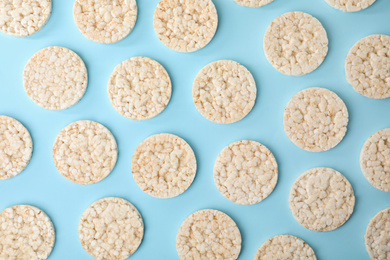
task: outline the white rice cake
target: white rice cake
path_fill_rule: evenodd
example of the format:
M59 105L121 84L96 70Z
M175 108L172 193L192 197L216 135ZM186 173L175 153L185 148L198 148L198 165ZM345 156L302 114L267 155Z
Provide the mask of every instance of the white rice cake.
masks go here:
M367 227L365 237L365 241L366 249L370 256L371 260L386 260L390 259L390 208L386 208L378 213L378 214L371 219Z
M113 135L107 128L100 124L92 121L84 120L72 123L64 128L58 135L53 146L53 158L58 171L67 179L75 183L84 185L97 183L107 177L113 169L116 163L118 151L117 144Z
M10 117L6 116L0 115L0 180L8 179L14 177L24 170L30 161L32 154L33 146L32 139L28 130L18 121Z
M122 40L127 36L128 36L135 26L137 18L137 5L136 0L76 0L73 9L73 14L76 25L82 34L88 39L97 43L108 44L114 43Z
M11 36L20 37L26 37L31 35L37 32L44 27L49 19L51 14L52 6L51 0L0 0L0 31Z
M315 18L307 13L299 12L288 12L276 18L267 29L264 39L264 51L267 59L273 67L283 74L291 76L301 76L310 73L319 67L326 57L328 50L328 40L326 31L320 22Z
M155 32L162 43L174 51L187 53L196 51L205 47L212 39L216 32L218 24L218 17L216 9L212 1L210 0L161 0L155 10L153 21Z
M362 171L365 177L369 182L373 186L378 189L386 192L390 192L390 128L378 131L374 134L367 140L362 149L360 157L360 162Z
M217 158L214 167L214 180L218 189L223 196L229 200L238 204L245 205L250 205L258 203L270 195L276 185L278 178L278 166L274 156L268 148L257 142L244 140L235 142L224 148Z
M179 137L171 134L157 134L145 139L136 149L132 158L132 171L134 179L138 186L146 193L157 198L170 198L178 196L188 189L192 183L195 177L197 169L197 164L195 155L189 144Z
M291 235L278 235L267 240L258 250L254 258L254 260L309 260L315 260L317 259L313 250L306 242L299 238Z
M81 58L75 53L67 48L54 46L43 49L34 54L32 58L28 62L24 69L23 76L23 82L26 93L37 105L49 110L64 110L78 103L86 91L88 80L87 70L85 65Z
M377 0L325 0L330 6L336 9L340 10L344 12L355 12L360 11L369 7Z
M96 259L124 260L133 254L138 248L142 241L144 233L144 226L142 218L137 209L129 202L123 199L115 197L106 197L92 203L84 212L81 217L79 224L79 239L83 247L90 255Z
M384 99L390 97L390 36L377 34L368 36L360 40L352 47L347 56L345 63L345 68L346 78L349 84L352 85L355 90L362 95L374 99Z
M315 231L323 232L335 230L341 226L349 219L353 212L355 203L355 196L351 185L347 179L340 173L330 168L314 168L305 172L299 176L292 186L289 196L289 203L291 212L297 221L306 228Z
M275 0L235 0L239 5L249 7L260 7L268 4L274 1Z
M235 222L227 215L221 211L210 209L198 211L187 217L180 227L176 239L176 247L180 260L200 259L215 260L219 259L230 260L234 260L238 258L241 250L241 234Z
M284 129L289 139L300 148L312 152L317 152L326 151L338 145L345 136L349 119L348 111L343 101L333 92L329 90L321 88L308 88L296 94L289 102L284 111Z
M221 124L230 124L241 120L251 111L255 103L257 90L255 81L251 73L243 66L235 61L227 60L219 60L211 63L205 66L198 74L195 79L192 92L193 100L198 111L207 119L213 122Z
M17 205L12 207L7 208L0 213L0 259L6 260L15 259L30 259L43 260L48 258L54 246L55 240L55 232L54 227L49 217L42 211L36 207L25 205Z
M146 120L154 117L161 113L167 106L171 97L172 87L170 78L163 66L156 61L146 57L134 57L123 62L116 66L109 80L108 87L108 93L110 101L118 113L127 118L134 120Z

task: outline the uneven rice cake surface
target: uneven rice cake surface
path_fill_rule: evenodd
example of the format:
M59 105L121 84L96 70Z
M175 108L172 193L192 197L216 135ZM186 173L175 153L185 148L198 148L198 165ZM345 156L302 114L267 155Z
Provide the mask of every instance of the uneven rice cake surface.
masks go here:
M77 54L67 48L54 46L55 47L48 47L37 52L33 56L28 62L24 69L23 76L23 82L26 93L37 105L49 110L64 110L78 103L86 91L88 80L87 70L83 61Z
M133 155L132 162L132 171L134 179L138 186L146 193L154 197L161 198L170 198L178 196L189 188L195 178L197 167L195 155L189 144L179 137L171 134L157 134L145 139L136 149Z
M356 92L369 98L376 99L384 99L390 97L390 36L384 35L370 35L360 40L350 49L345 62L345 68L346 78L349 84L352 85Z
M129 202L123 199L115 197L106 197L92 203L84 212L81 217L79 224L79 239L83 247L90 255L96 259L101 259L122 260L126 259L134 253L138 248L142 241L144 233L144 224L141 216L137 209Z
M390 246L389 248L390 240L390 207L381 211L375 216L371 219L367 227L365 237L365 241L366 249L370 256L372 260L386 260L390 259Z
M369 182L373 186L378 189L386 192L390 192L390 128L379 131L372 135L366 142L363 147L361 152L360 159L361 168L365 177Z
M55 232L54 227L49 217L42 211L36 207L25 205L17 205L12 207L7 208L0 213L0 259L36 259L42 260L48 258L53 248L55 241Z
M260 7L268 4L274 1L275 0L235 0L238 4L243 6L250 7Z
M263 145L257 142L244 140L233 143L223 149L217 158L214 167L214 180L218 189L224 197L233 202L244 205L250 205L258 203L270 195L276 185L278 178L278 165L271 151Z
M22 37L26 37L31 35L37 32L44 27L49 19L51 14L52 6L51 0L2 0L0 3L0 31L7 34L11 36Z
M75 22L78 28L83 35L90 40L98 43L109 44L120 41L126 37L133 29L136 23L137 17L137 5L136 0L76 0L73 9L73 14Z
M343 101L333 92L329 90L321 88L308 88L294 95L286 107L284 113L284 129L289 139L300 148L312 152L317 152L326 151L334 147L339 144L346 134L349 117L348 111Z
M267 240L258 250L254 258L254 260L309 260L315 260L317 259L313 250L306 242L299 238L291 235L278 235Z
M193 52L203 48L212 40L216 32L218 24L218 17L216 9L212 1L210 0L161 0L155 10L153 21L155 32L162 43L172 50L179 52Z
M58 171L67 179L78 184L93 184L102 180L108 176L116 164L118 151L116 142L114 137L108 129L102 125L93 121L83 120L72 123L64 128L58 135L53 146L53 158Z
M228 124L236 122L244 118L252 109L255 103L257 90L255 81L251 73L243 66L235 61L227 60L219 60L211 63L205 66L198 74L195 79L192 92L193 100L198 111L207 119L213 122L221 124Z
M273 67L283 74L291 76L301 76L310 73L319 67L326 57L328 50L328 40L326 31L320 22L315 18L307 13L299 12L289 12L277 17L271 24L266 31L263 44L266 57Z
M355 12L360 11L369 7L377 0L325 0L329 5L336 9L338 9L345 12Z
M134 57L116 66L109 80L108 87L108 94L112 104L119 114L127 118L134 120L146 120L154 117L161 113L167 106L171 97L172 87L170 77L162 65L152 59L144 57Z
M290 210L297 221L306 228L315 231L323 232L335 230L344 224L350 217L354 209L355 201L354 193L351 185L347 179L340 173L330 168L314 168L305 172L299 176L292 186L289 197Z
M30 161L32 154L32 139L28 130L18 121L10 117L6 116L0 115L0 180L8 179L14 177L23 171Z
M205 259L214 260L219 259L234 260L238 258L241 250L241 234L235 222L227 215L221 211L210 209L198 211L187 217L180 227L176 239L176 247L180 260L199 259Z

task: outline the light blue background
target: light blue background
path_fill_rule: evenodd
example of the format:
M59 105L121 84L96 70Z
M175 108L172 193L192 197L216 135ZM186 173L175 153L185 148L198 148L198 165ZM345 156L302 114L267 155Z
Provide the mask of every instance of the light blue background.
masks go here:
M378 33L390 35L390 0L379 0L371 7L359 13L344 13L331 8L324 0L276 0L267 6L256 9L241 7L232 0L214 0L219 16L219 27L214 39L206 48L191 54L176 53L163 45L154 33L152 19L157 0L138 0L138 20L134 30L126 39L114 45L103 45L92 42L83 37L74 24L72 12L73 0L54 0L52 15L48 23L41 31L29 38L15 38L0 34L0 113L20 120L30 130L34 144L34 150L31 162L19 176L0 182L0 210L16 204L31 204L39 207L51 217L56 229L56 243L50 259L92 259L83 249L78 239L78 222L83 211L95 200L108 196L118 196L127 199L139 209L145 222L145 233L143 242L131 259L178 259L175 247L175 237L181 223L190 214L199 209L214 208L229 214L236 222L242 234L243 243L240 259L252 259L258 247L270 237L280 234L291 234L301 237L313 247L319 259L369 259L364 246L364 233L369 220L379 211L390 206L390 194L375 189L363 177L359 164L359 154L365 140L376 131L390 127L390 100L372 100L357 94L347 82L344 75L344 60L352 45L365 36ZM192 146L198 161L198 171L194 182L187 192L176 198L164 200L153 198L140 190L131 176L131 156L137 145L147 137L162 132L168 132L181 136ZM332 167L346 176L353 186L356 196L356 206L353 215L345 225L335 231L324 233L309 231L295 221L288 207L288 193L293 182L305 170L318 166ZM314 86L327 88L336 92L345 102L351 114L346 138L335 148L324 153L312 153L301 150L288 140L283 130L283 110L290 98L300 90ZM239 206L225 199L215 187L212 171L217 154L228 144L243 139L257 140L267 146L275 154L280 170L279 181L273 193L261 203L251 206ZM58 173L52 159L52 145L58 133L68 124L81 119L95 120L107 126L115 136L119 147L119 157L116 167L106 179L96 185L84 186L71 183ZM289 11L302 11L310 13L321 21L328 33L330 43L328 55L321 67L307 76L291 77L283 75L271 67L263 53L262 43L265 30L275 17ZM80 103L65 111L55 112L42 109L30 100L23 89L22 80L23 69L29 58L40 49L53 45L64 46L77 52L87 65L89 76L88 90ZM258 98L252 112L240 122L229 125L219 125L209 122L198 113L192 101L192 83L199 70L208 63L220 59L231 59L241 63L252 72L258 86ZM142 122L134 122L119 115L110 104L106 91L108 78L116 65L129 58L141 55L151 57L164 65L172 79L173 91L171 102L165 111L154 119Z

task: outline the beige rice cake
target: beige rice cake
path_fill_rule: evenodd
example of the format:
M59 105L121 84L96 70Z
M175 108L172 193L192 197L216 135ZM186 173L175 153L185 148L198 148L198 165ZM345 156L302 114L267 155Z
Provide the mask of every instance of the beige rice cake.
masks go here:
M33 146L32 139L28 130L18 121L10 117L6 116L0 115L0 180L8 179L14 177L24 170L29 163L32 155Z
M83 247L90 255L96 259L124 260L133 254L138 248L142 241L144 233L144 226L142 217L136 208L129 201L116 197L106 197L92 203L84 212L81 217L79 224L79 239Z
M367 227L365 237L365 241L366 249L370 256L371 260L386 260L390 259L390 208L388 208L381 211L375 216L371 219Z
M136 0L76 0L73 9L73 16L77 27L86 38L97 43L108 44L114 43L122 40L127 36L128 36L135 26L137 18L137 5Z
M339 144L346 134L349 117L348 111L343 101L333 92L329 90L321 88L308 88L294 95L286 107L284 113L284 129L289 139L300 148L312 152L320 152L329 150Z
M157 198L170 198L178 196L188 189L192 183L195 177L197 169L197 164L194 152L186 141L179 137L171 134L164 133L151 136L143 141L136 149L132 158L132 171L134 179L138 186L146 193Z
M215 260L219 259L230 260L234 260L238 258L241 250L241 234L235 222L227 215L221 211L210 209L206 209L195 212L185 219L178 231L176 239L176 247L180 260L200 259Z
M302 12L288 12L276 18L270 25L266 31L263 44L265 55L267 59L273 67L283 74L291 76L300 76L308 74L318 68L324 60L328 51L328 39L327 34L323 26L317 19L310 15Z
M33 259L42 260L48 258L54 246L55 240L55 231L51 219L42 211L35 207L27 205L18 205L7 208L0 213L0 259Z
M390 97L390 36L377 34L368 36L360 40L350 49L345 62L345 68L346 78L349 84L352 85L356 92L371 99L384 99Z
M270 3L274 1L275 0L235 0L239 5L249 7L261 7Z
M340 10L344 12L355 12L360 11L369 7L377 0L325 0L330 6L336 9Z
M251 73L243 66L235 61L227 60L219 60L211 63L205 66L198 74L195 79L192 92L193 100L198 111L207 119L215 123L222 124L230 124L241 120L251 111L255 103L257 90L255 81Z
M44 27L49 19L51 14L52 6L51 0L2 0L0 3L0 31L11 36L20 37L26 37L31 35L37 32Z
M172 87L170 78L167 72L161 64L154 60L146 57L134 57L123 62L116 66L109 80L108 87L108 93L110 101L118 113L127 118L134 120L146 120L154 117L161 113L167 106L171 97Z
M238 204L245 205L252 205L258 203L270 195L277 183L278 177L278 166L274 156L268 148L258 142L252 141L244 140L235 142L224 148L218 156L214 166L214 180L218 189L223 196L229 200Z
M374 134L367 140L362 149L360 157L360 162L362 171L365 177L369 182L373 186L378 189L386 192L390 192L390 128L378 131Z
M88 81L87 69L82 59L75 53L67 48L54 46L43 49L34 54L32 58L28 62L24 69L23 76L23 83L26 92L33 102L42 107L49 110L64 110L76 104L83 96L86 90Z
M64 128L58 135L53 146L53 158L58 171L67 179L75 183L84 185L97 183L108 176L115 166L118 153L117 144L113 135L106 127L96 122L85 120L72 123Z
M174 51L186 53L197 51L205 47L212 39L216 32L218 24L218 17L216 9L212 1L210 0L161 0L158 4L154 13L153 23L156 34L162 43Z
M267 240L258 250L254 258L254 260L309 260L315 260L317 259L313 250L306 242L299 238L291 235L278 235Z
M305 172L299 176L292 186L289 196L289 203L291 212L297 221L306 228L315 231L323 232L335 230L341 226L349 219L353 212L355 203L355 196L351 185L347 179L340 173L330 168L314 168Z

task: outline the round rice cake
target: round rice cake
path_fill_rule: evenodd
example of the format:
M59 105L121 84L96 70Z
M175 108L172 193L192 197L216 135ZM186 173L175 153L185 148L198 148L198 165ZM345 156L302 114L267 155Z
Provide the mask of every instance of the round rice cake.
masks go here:
M28 130L18 121L10 117L6 116L0 115L0 180L8 179L14 177L24 170L29 163L32 155L33 144L32 143L32 139Z
M330 6L336 9L340 10L344 12L355 12L360 11L369 7L377 0L325 0Z
M142 217L136 208L129 201L115 197L107 197L96 201L87 208L82 215L79 224L79 239L83 247L90 255L96 259L101 259L124 260L131 256L138 248L142 241L144 233L144 226Z
M212 1L210 0L161 0L157 6L154 15L153 21L155 32L162 43L174 51L186 53L193 52L203 48L212 40L216 32L218 24L218 17L216 9Z
M270 195L276 185L278 178L278 166L274 156L269 149L260 143L253 141L244 140L233 143L224 148L217 158L214 168L214 180L218 189L223 196L229 200L238 204L245 205L252 205L258 203Z
M54 46L43 49L34 54L32 58L28 62L24 69L23 76L23 83L26 92L33 102L42 107L49 110L64 110L76 104L83 96L86 90L88 81L87 69L82 59L75 53L67 48Z
M384 99L390 97L390 36L377 34L368 36L360 40L350 49L345 62L345 68L346 78L349 84L352 85L356 92L371 99Z
M111 44L122 40L127 36L128 36L135 26L137 18L137 5L136 0L76 0L73 9L73 14L76 25L82 34L88 39L95 42L105 44Z
M85 120L72 123L64 128L58 135L53 146L53 158L58 171L67 179L75 183L84 185L97 183L108 176L115 166L118 153L117 144L113 135L106 127L96 122Z
M37 32L44 27L49 19L51 14L52 6L51 0L21 0L17 1L13 0L2 0L0 3L0 31L11 36L20 37L26 37L31 35Z
M355 203L355 196L351 185L347 179L339 172L329 168L314 168L305 172L299 176L292 186L289 196L289 201L290 209L294 217L301 225L310 230L322 232L335 230L341 226L349 219L353 212Z
M219 124L230 124L241 120L251 111L255 103L257 90L255 81L251 73L243 66L235 61L227 60L219 60L211 63L207 65L199 72L194 81L192 93L194 102L197 109L206 119Z
M315 260L317 259L313 250L306 242L299 238L291 235L278 235L267 240L258 250L253 260L273 259L274 260L299 260L303 259L308 260Z
M167 106L171 97L172 87L170 78L163 66L156 61L146 57L134 57L116 66L109 80L108 87L108 94L112 104L118 113L127 118L134 120L146 120L154 117L161 113Z
M47 259L49 256L54 246L55 240L55 232L53 224L49 217L41 210L35 207L27 205L17 205L5 209L0 214L0 259Z
M132 171L134 179L138 186L146 193L157 198L170 198L178 196L188 189L192 183L195 177L197 168L197 164L194 152L186 141L179 137L171 134L157 134L145 139L136 149L132 158Z
M390 259L390 246L389 248L390 240L390 208L386 208L378 213L378 214L371 219L367 227L365 235L365 241L366 249L369 254L370 258L374 260L385 260Z
M377 132L370 137L363 146L360 157L360 162L362 171L365 177L369 182L373 186L378 189L386 192L390 192L390 127Z
M239 5L249 7L260 7L268 4L274 1L275 0L235 0Z
M308 74L318 68L324 60L328 51L328 40L326 31L320 22L315 18L307 13L299 12L288 12L276 18L271 24L266 31L263 44L265 55L267 59L273 67L283 74L291 76L300 76Z
M206 209L195 212L185 219L178 231L176 239L176 248L180 259L208 259L212 260L221 259L225 259L234 260L238 258L241 250L241 234L235 222L226 214L220 211L211 209Z
M321 88L308 88L296 94L289 102L284 111L284 129L289 139L300 148L312 152L317 152L326 151L338 145L345 136L349 119L348 111L343 101L333 92L329 90Z

